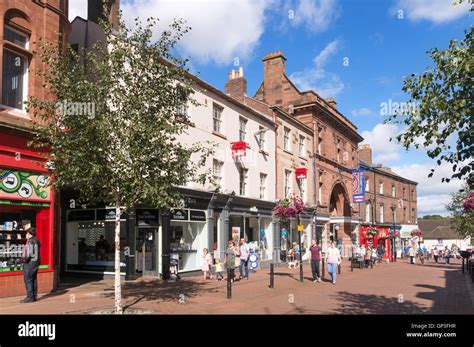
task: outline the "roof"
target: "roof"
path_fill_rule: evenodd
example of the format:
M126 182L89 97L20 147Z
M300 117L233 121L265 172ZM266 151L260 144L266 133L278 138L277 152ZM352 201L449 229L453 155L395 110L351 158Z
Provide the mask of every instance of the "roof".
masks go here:
M419 229L423 231L423 239L448 239L450 240L455 239L464 239L464 237L458 234L452 226L450 219L442 219L440 220L418 220L418 225Z
M418 182L408 179L396 173L389 168L387 167L374 167L373 164L368 163L360 159L359 160L360 167L362 167L369 171L373 171L377 173L393 177L393 178L405 181L418 186Z

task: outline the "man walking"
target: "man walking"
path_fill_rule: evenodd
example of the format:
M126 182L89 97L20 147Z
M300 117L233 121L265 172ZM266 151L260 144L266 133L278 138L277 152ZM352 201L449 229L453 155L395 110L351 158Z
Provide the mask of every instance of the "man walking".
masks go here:
M339 265L341 261L341 257L339 249L334 246L334 242L330 242L329 245L325 259L327 264L328 264L328 271L332 278L332 282L334 286L336 282L336 277L338 266Z
M250 254L250 249L244 238L241 239L240 252L240 267L239 265L240 279L244 277L248 279L249 277L249 273L248 262ZM245 276L243 276L243 267L245 267Z
M311 245L310 250L309 256L311 261L311 266L313 278L313 283L321 282L320 273L321 248L320 247L316 242L316 240L313 240Z
M36 228L31 228L27 234L27 242L23 251L23 259L22 257L24 276L24 280L27 293L27 297L20 302L24 303L28 303L33 302L37 300L37 293L38 289L37 284L37 275L40 263L40 243L36 237Z

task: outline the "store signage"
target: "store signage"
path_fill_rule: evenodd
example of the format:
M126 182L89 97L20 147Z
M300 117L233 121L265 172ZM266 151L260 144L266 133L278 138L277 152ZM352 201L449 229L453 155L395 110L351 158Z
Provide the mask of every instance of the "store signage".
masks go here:
M232 154L233 157L239 157L246 156L246 152L247 144L245 141L240 141L236 142L232 142L231 144Z
M68 221L91 221L95 220L95 210L73 210L75 211L70 211L68 215Z
M106 221L115 220L116 218L116 210L114 209L108 209L107 211L106 209L105 215L105 219Z
M296 179L306 179L307 177L307 168L296 168L295 173L296 175Z
M206 213L203 211L190 210L189 214L190 218L190 221L206 221Z
M171 219L172 220L187 221L188 219L188 214L186 211L182 210L175 210L172 212Z
M25 171L18 171L10 169L0 168L0 199L25 200L31 200L50 201L50 196L51 192L49 176L44 174Z
M361 203L365 201L365 192L364 175L364 171L366 170L360 169L356 170L353 170L352 174L353 176L352 182L353 194L353 203Z

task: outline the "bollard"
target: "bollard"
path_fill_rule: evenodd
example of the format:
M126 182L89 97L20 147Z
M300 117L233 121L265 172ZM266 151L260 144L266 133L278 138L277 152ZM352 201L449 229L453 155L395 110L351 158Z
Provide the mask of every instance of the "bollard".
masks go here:
M231 299L232 297L232 285L231 270L229 269L227 269L227 299Z
M351 272L353 272L353 261L354 263L353 257L351 257Z
M325 275L325 260L323 257L322 262L322 276L324 279Z
M270 265L270 284L269 288L274 288L274 265L272 262Z
M465 271L464 269L465 265L465 261L463 256L462 261L462 273L466 272Z

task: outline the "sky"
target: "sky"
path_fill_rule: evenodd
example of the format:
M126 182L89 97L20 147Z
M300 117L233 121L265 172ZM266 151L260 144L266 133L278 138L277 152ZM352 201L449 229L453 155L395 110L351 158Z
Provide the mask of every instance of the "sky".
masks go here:
M444 206L450 201L450 194L462 187L459 180L441 183L441 177L450 176L452 171L449 165L437 166L434 160L429 159L423 149L407 151L389 139L402 131L401 126L390 124L384 125L384 106L409 100L402 90L404 76L423 72L432 62L426 51L432 48L445 49L451 39L462 39L473 19L466 4L453 7L452 0L120 0L125 22L132 25L135 18L145 19L151 16L160 19L155 31L156 37L176 18L183 18L191 29L179 43L175 54L190 59L190 70L202 79L222 90L231 70L243 67L248 86L247 94L253 97L263 78L263 56L270 52L282 50L286 58L286 73L301 91L312 89L322 96L336 98L338 110L354 123L365 140L372 146L374 163L380 163L407 178L418 182L418 216L429 214L449 215ZM87 17L87 0L70 0L70 21L76 16ZM438 167L433 178L427 178L430 170Z

